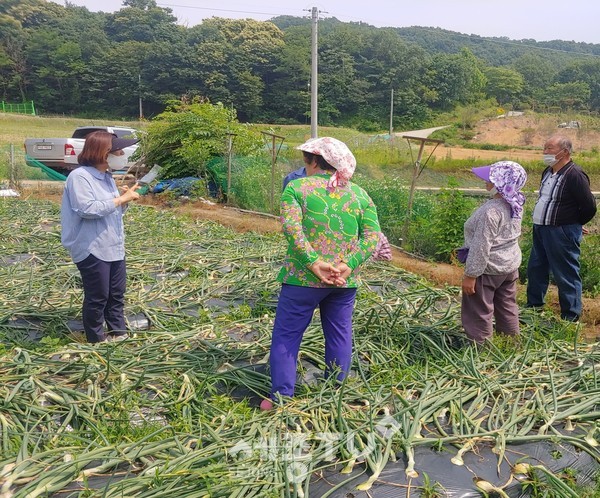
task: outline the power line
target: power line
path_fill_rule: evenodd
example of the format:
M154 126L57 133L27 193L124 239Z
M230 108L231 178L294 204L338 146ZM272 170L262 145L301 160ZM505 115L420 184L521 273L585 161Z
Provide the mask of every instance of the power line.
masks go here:
M185 8L197 10L215 11L232 13L245 14L263 15L274 16L286 15L287 14L277 13L262 12L252 11L239 10L227 9L216 8L210 7L204 7L184 5L171 4L161 3L157 3L158 6L165 7Z

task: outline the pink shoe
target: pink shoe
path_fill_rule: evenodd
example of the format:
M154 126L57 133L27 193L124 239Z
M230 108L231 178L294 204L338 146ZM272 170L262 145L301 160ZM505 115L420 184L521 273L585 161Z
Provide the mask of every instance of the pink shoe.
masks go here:
M269 399L264 399L260 404L260 410L265 411L269 411L273 409L273 404L271 400Z

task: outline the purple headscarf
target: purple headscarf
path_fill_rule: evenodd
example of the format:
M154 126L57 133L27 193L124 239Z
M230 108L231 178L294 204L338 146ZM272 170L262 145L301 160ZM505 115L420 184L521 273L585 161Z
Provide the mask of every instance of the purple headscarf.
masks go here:
M510 205L513 218L521 218L525 201L525 197L521 190L525 184L527 179L527 174L521 165L512 161L500 161L487 166L472 169L473 173L484 180L492 183L498 192L506 202Z

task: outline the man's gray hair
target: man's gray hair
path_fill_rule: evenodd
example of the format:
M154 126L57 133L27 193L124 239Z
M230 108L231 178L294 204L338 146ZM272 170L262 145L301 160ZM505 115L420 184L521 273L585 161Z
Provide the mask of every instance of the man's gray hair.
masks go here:
M570 139L564 136L557 136L557 143L561 150L566 149L569 153L570 155L573 151L573 148L572 143Z

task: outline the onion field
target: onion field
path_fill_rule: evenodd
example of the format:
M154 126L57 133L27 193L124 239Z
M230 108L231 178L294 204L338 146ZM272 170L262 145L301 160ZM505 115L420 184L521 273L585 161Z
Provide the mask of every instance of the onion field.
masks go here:
M523 311L522 337L516 342L498 336L486 348L468 345L461 330L458 288L440 289L388 263L370 262L364 267L354 317L353 373L340 385L323 377L323 340L317 313L302 342L296 398L268 413L257 407L269 391L268 354L279 285L275 279L286 249L283 235L240 234L214 223L174 215L167 210L132 205L126 217L128 282L126 313L132 330L129 339L116 343L87 344L81 332L82 289L78 270L60 244L59 206L49 202L8 198L0 201L0 498L34 497L418 497L466 496L600 497L600 346L579 341L577 325L559 323L549 316Z

